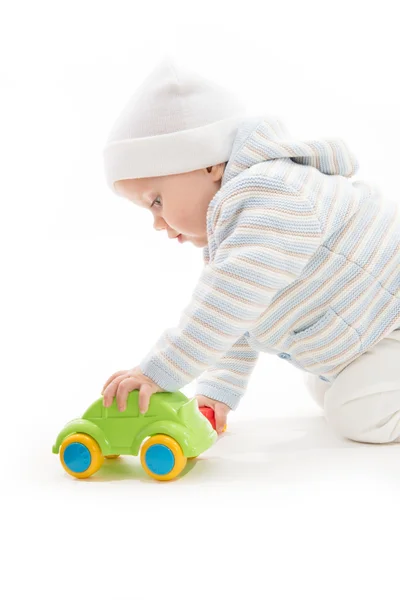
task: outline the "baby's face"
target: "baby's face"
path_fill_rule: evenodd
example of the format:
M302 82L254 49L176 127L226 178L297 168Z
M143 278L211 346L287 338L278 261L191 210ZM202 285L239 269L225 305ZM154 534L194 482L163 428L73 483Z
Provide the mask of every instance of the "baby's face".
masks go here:
M154 219L154 229L159 230L166 230L169 238L179 237L180 242L190 241L196 246L201 248L207 245L207 237L206 218L208 206L214 196L220 188L225 164L215 166L181 174L147 178L121 180L114 183L117 193L127 198L139 206L151 211Z

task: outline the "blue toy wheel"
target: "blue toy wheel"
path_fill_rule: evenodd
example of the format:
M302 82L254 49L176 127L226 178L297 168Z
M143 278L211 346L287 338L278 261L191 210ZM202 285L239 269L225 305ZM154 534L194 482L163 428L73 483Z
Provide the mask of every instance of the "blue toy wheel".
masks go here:
M155 444L146 450L145 457L146 465L151 472L157 475L165 475L170 472L173 468L175 464L174 456L171 450L167 447L161 444Z
M164 434L156 434L148 439L141 447L140 456L141 462L144 469L150 476L156 479L165 481L173 479L179 475L185 467L187 460L183 453L182 449L176 440Z
M80 433L76 433L65 438L60 447L60 460L65 470L71 475L77 478L81 479L89 477L97 471L103 463L104 458L97 442L89 435Z
M66 466L73 472L77 473L81 473L87 470L91 463L91 455L89 449L83 444L78 442L74 442L65 448L64 455L64 461Z

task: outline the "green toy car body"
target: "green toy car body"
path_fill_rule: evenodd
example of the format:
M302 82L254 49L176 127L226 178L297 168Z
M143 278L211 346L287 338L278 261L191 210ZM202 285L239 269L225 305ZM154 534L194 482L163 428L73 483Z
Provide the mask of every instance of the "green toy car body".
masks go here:
M139 393L137 389L129 393L126 411L119 411L115 401L110 408L103 407L103 398L98 399L87 409L82 418L71 421L60 432L53 447L53 453L60 453L61 462L68 473L79 478L87 478L100 468L104 457L114 457L118 455L138 455L141 451L141 461L144 468L152 477L163 480L172 479L183 470L188 458L193 458L204 452L215 442L217 435L207 418L200 413L195 399L189 399L180 392L163 392L152 394L148 411L144 415L139 412L138 399Z

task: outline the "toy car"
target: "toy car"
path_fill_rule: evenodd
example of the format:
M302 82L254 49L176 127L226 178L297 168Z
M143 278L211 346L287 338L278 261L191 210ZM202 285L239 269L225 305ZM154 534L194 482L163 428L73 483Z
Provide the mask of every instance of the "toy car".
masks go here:
M217 435L209 421L199 410L195 398L189 400L182 392L161 392L152 394L148 410L144 415L139 412L138 401L139 391L129 392L126 411L119 412L115 400L110 408L104 408L102 396L87 409L82 418L71 421L60 432L52 449L53 453L59 453L62 465L69 474L77 478L87 478L94 474L102 465L105 458L116 458L120 455L140 455L142 467L152 477L158 480L171 480L178 476L186 466L187 459L194 458L208 449L215 442Z

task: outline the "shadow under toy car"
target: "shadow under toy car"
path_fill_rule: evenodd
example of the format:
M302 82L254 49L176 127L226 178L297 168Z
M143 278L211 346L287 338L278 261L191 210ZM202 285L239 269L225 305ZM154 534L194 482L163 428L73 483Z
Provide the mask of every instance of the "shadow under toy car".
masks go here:
M139 412L138 401L139 393L137 389L129 393L126 411L119 411L114 399L112 406L108 408L104 407L102 397L96 401L87 409L82 418L71 421L60 432L52 449L53 453L59 453L62 465L69 474L77 478L87 478L94 474L102 465L105 458L116 458L120 455L140 455L141 464L146 472L152 477L158 480L169 480L178 476L186 466L187 459L194 458L208 449L217 440L217 435L207 418L200 413L195 398L189 400L182 392L161 392L152 394L148 411L144 415Z

